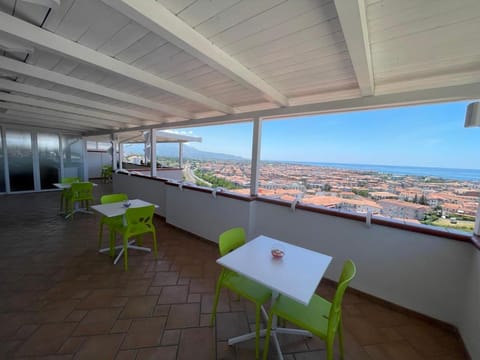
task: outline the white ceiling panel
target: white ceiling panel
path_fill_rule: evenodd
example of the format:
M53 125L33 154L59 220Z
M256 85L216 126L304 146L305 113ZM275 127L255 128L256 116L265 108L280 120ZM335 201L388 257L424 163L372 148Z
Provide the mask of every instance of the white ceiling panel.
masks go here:
M236 42L258 33L266 31L271 28L278 26L282 27L283 24L304 14L313 11L324 4L332 3L331 0L322 1L316 0L297 0L284 2L266 11L261 12L257 15L252 17L247 20L233 26L209 38L216 45L223 49L225 46Z
M172 13L177 14L181 12L181 11L185 9L192 4L193 4L199 0L156 0L171 11Z
M247 20L286 1L287 0L265 0L259 1L243 0L228 8L222 12L195 27L195 30L207 38L209 38L215 35Z
M123 62L130 64L157 49L167 42L156 35L152 33L148 33L137 41L129 45L124 49L115 55L115 58Z
M217 16L225 10L242 1L240 0L198 0L182 10L176 15L192 27L195 28L200 24L210 19L215 16Z
M0 117L0 123L16 122L38 126L44 125L88 132L142 126L146 124L182 121L217 116L234 121L249 111L258 111L255 116L267 116L272 109L292 111L290 107L343 100L346 106L381 96L382 105L395 102L395 93L427 90L422 101L434 101L437 89L444 99L446 90L454 98L479 96L467 85L480 83L480 36L480 1L476 0L359 0L353 16L343 0L144 0L141 4L132 0L62 0L59 7L51 9L22 1L0 0L0 39L12 41L16 47L27 44L34 49L21 54L0 52L0 86L3 80L3 106L7 108L9 118ZM364 68L369 68L371 94L364 92ZM358 63L366 58L366 65L359 70ZM354 47L361 43L364 56ZM96 123L94 113L105 118ZM27 87L12 86L13 80Z

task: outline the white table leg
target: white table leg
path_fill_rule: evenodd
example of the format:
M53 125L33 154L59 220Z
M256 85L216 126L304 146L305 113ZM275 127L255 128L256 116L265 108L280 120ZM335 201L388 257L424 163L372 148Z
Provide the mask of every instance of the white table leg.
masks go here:
M146 252L151 252L150 248L133 245L135 242L135 240L132 240L128 242L127 249L131 249L138 250ZM120 249L119 253L116 257L113 263L116 264L124 253L124 249L123 245L116 245L114 248L115 250ZM98 251L102 253L110 252L110 247L106 247L108 248L103 248Z

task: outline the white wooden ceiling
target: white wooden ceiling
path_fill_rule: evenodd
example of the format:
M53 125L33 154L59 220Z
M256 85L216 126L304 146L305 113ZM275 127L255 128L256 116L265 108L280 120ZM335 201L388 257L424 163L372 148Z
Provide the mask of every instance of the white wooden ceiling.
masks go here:
M162 128L207 123L235 121L253 116L269 117L311 112L326 112L427 102L478 98L480 94L480 25L480 1L473 0L151 0L37 0L0 0L0 123L52 128L91 134L109 132L115 130L155 127Z

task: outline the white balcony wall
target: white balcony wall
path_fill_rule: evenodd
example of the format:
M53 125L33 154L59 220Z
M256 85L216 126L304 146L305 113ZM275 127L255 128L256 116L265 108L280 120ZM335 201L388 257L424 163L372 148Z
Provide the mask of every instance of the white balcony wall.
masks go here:
M471 258L470 267L467 277L464 281L466 285L466 295L461 308L463 317L460 323L459 328L461 334L464 342L469 352L471 359L480 359L480 294L480 251L473 249Z
M126 193L130 199L141 199L158 205L158 208L156 208L155 213L164 217L166 216L166 184L162 181L154 180L146 177L132 176L121 174L113 174L113 193Z
M472 359L480 359L480 345L478 335L480 327L480 252L471 244L374 224L368 227L363 222L301 210L258 201L246 202L219 195L214 197L209 193L168 185L163 182L140 177L114 174L114 192L127 192L130 198L138 197L159 205L158 213L166 218L167 222L184 230L215 242L222 231L235 226L241 226L247 229L249 239L262 234L331 255L334 259L326 274L327 279L337 280L344 261L351 257L358 266L358 274L352 283L352 287L390 302L451 324L458 328Z
M211 193L201 192L184 188L182 189L176 186L172 186L166 185L166 198L167 202L166 219L167 223L217 243L219 234L228 229L233 227L240 226L246 229L250 228L250 220L249 215L252 202L238 200L222 196L218 196L214 197Z

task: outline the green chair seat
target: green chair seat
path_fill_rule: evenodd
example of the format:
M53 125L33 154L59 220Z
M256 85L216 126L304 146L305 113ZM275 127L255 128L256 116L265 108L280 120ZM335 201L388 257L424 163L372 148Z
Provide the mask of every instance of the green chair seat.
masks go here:
M66 212L69 207L68 200L70 196L71 192L71 188L67 188L62 190L60 196L60 213L65 212ZM80 179L77 177L66 177L61 179L61 184L71 184L76 182L80 182Z
M308 305L304 305L285 296L279 296L270 310L269 315L263 359L267 359L273 317L277 316L303 329L308 331L324 340L327 345L327 360L333 360L333 347L335 338L338 333L339 340L340 359L344 359L343 342L343 336L341 312L341 305L344 293L350 282L354 277L356 273L356 267L352 260L347 260L344 265L333 300L331 303L315 293Z
M235 272L223 267L217 281L214 303L211 318L211 326L213 325L216 317L216 310L218 303L221 289L226 288L254 303L256 308L256 333L255 342L256 358L259 358L259 347L261 312L261 306L271 298L271 290L266 287ZM245 243L246 236L243 228L238 227L226 231L219 236L219 247L220 255L223 256L241 246Z
M110 256L113 257L114 255L114 227L118 227L122 225L123 221L123 216L119 216L113 217L102 216L100 221L99 238L98 247L100 248L102 244L103 240L103 225L107 225L109 231L110 237L109 235L110 241ZM103 204L122 202L128 200L127 194L121 193L116 194L112 194L104 195L100 198L100 203Z
M68 206L68 211L67 218L74 215L75 212L79 211L78 209L74 209L75 204L79 203L83 204L88 212L89 208L90 202L94 200L93 195L93 184L89 182L73 182L71 186L67 194L66 194Z
M133 208L128 208L125 213L123 221L114 225L113 228L114 233L119 233L123 239L123 244L124 268L126 272L128 269L128 256L129 238L142 236L148 233L152 234L154 250L154 256L158 258L157 248L156 231L153 222L154 209L155 209L154 205L149 205L149 206Z

